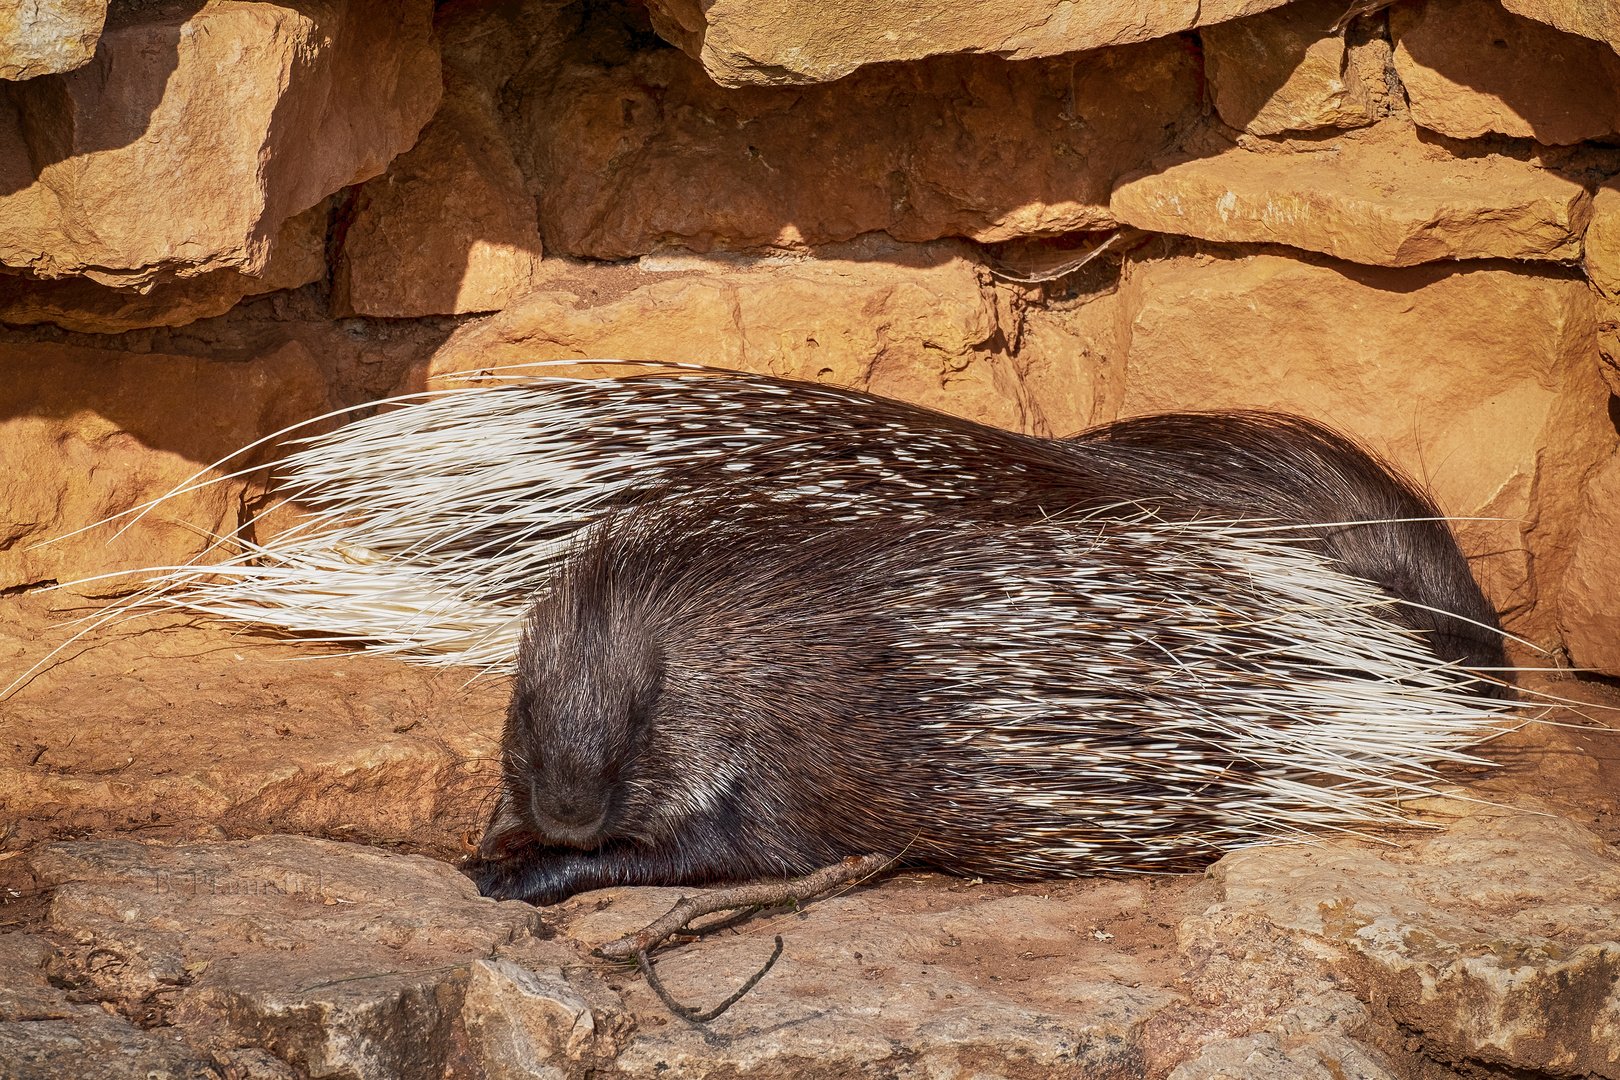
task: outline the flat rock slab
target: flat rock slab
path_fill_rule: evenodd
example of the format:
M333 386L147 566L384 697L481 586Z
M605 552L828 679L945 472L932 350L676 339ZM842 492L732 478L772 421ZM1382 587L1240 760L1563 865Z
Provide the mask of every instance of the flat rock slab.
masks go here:
M1562 261L1578 259L1591 198L1581 184L1517 159L1494 155L1460 158L1439 146L1424 144L1400 124L1382 124L1364 134L1354 132L1332 142L1293 147L1310 153L1281 153L1276 145L1255 141L1211 156L1172 164L1123 178L1114 191L1110 207L1119 220L1143 229L1225 242L1283 244L1363 264L1397 267L1439 260L1498 258Z
M1162 0L1151 3L1073 3L1066 0L1012 0L996 4L934 4L905 0L862 4L852 0L780 0L768 7L737 0L650 0L648 6L659 34L702 61L709 75L722 86L774 85L834 81L867 64L920 58L945 53L989 53L1017 61L1152 39L1280 6L1283 0Z
M18 844L112 830L169 840L239 837L270 832L305 832L412 845L449 856L459 850L461 832L480 826L507 692L502 681L476 680L473 670L430 670L383 658L341 655L310 645L292 646L222 628L191 625L179 618L161 617L108 626L67 647L0 705L0 809L22 820ZM0 604L0 686L10 684L81 628L51 615L32 597Z
M50 927L74 941L66 962L89 990L147 1023L173 1023L202 1050L257 1045L311 1076L438 1077L463 1037L459 1010L472 965L504 950L535 958L541 919L535 907L481 899L472 883L443 862L303 837L278 837L168 848L125 840L53 844L32 857L34 873L56 888Z
M1421 844L1388 852L1332 846L1289 846L1234 853L1214 868L1226 901L1180 927L1183 943L1251 916L1355 957L1372 996L1405 1027L1421 1031L1432 1055L1445 1059L1570 1075L1620 1076L1620 853L1587 830L1560 817L1482 813Z
M0 1069L8 1080L182 1080L218 1080L213 1062L188 1049L177 1037L143 1031L124 1021L102 1014L83 1021L0 1022Z
M753 991L723 1016L702 1027L672 1019L643 980L623 984L624 1002L642 1020L637 1037L615 1062L627 1076L712 1077L724 1065L753 1077L799 1076L809 1067L844 1074L959 1076L983 1069L995 1076L1021 1069L1093 1077L1136 1077L1147 1072L1146 1024L1159 1012L1185 1000L1162 984L1174 977L1173 953L1146 939L1128 955L1114 946L1113 924L1147 921L1148 890L1145 882L1066 883L1057 895L960 886L961 892L885 889L833 897L749 924L745 932L664 953L655 963L666 988L680 1001L707 1008L759 969L779 933L786 943L782 958ZM586 894L563 906L584 913L567 926L566 935L594 947L641 927L678 901L682 890L615 889Z

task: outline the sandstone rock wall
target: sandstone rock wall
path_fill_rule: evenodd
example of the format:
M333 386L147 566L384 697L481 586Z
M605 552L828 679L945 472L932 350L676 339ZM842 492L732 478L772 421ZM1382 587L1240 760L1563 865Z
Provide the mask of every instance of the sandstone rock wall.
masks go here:
M962 4L540 1L42 1L0 21L0 454L11 467L0 489L0 588L21 589L193 557L261 492L235 480L108 546L100 533L35 547L142 501L243 443L311 414L514 362L610 356L709 363L865 387L1008 427L1059 436L1111 418L1171 408L1260 407L1294 409L1352 432L1432 487L1511 628L1553 658L1620 676L1620 433L1620 16L1596 0L1404 0L1384 7L1341 0Z

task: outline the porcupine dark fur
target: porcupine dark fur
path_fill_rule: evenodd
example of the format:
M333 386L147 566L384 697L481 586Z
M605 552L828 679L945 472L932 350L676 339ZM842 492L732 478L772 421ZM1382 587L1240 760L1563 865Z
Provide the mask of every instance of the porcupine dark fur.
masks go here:
M762 441L737 441L717 462L651 472L651 486L664 497L711 484L717 475L742 475L793 492L796 507L803 512L838 512L858 501L877 513L933 513L945 508L976 515L1035 515L1073 509L1096 510L1120 503L1151 507L1168 519L1241 519L1290 528L1359 577L1371 580L1410 605L1395 616L1402 624L1431 634L1437 656L1485 669L1505 666L1498 618L1479 589L1440 511L1409 479L1355 441L1302 417L1258 411L1158 414L1117 421L1062 441L1024 435L861 392L757 376L729 376L713 379L626 379L623 387L647 386L647 400L665 402L675 418L689 412L703 425L706 399L727 405L733 427L763 431ZM632 429L607 432L587 427L578 434L583 445L602 439L647 439ZM630 487L624 497L633 503L645 498L645 488ZM794 403L793 409L772 408L781 399ZM717 424L711 438L720 439L727 430ZM675 426L666 418L654 430Z
M1235 519L1266 523L1275 543L1419 606L1393 605L1380 618L1421 632L1432 657L1500 667L1495 620L1442 522L1426 499L1353 443L1302 420L1261 414L1186 415L1132 419L1063 444L943 421L1000 455L978 472L1013 478L977 498L961 485L927 483L928 469L883 466L883 438L812 435L795 463L773 469L756 462L728 481L698 469L594 528L532 614L503 742L505 787L472 873L485 893L543 902L607 884L672 884L803 872L846 855L883 849L956 873L1013 878L1113 869L1185 869L1260 833L1266 806L1240 779L1266 776L1265 748L1240 747L1220 706L1200 714L1205 696L1241 712L1246 696L1269 693L1280 676L1268 666L1276 640L1216 634L1215 682L1167 698L1156 688L1166 670L1210 644L1207 632L1153 615L1158 598L1201 588L1225 596L1241 620L1263 620L1278 601L1244 592L1243 576L1204 551ZM883 486L908 475L924 495L955 490L945 505L862 515L803 491L810 476ZM1152 629L1118 655L1069 657L1077 617L1093 619L1100 639L1122 622L1146 618ZM1099 572L1126 601L1112 613L1068 594L1075 576ZM937 640L918 648L918 628L954 623L991 640L968 643L971 660ZM1046 621L1019 632L998 598L1019 590L1038 599ZM1307 659L1285 664L1283 679L1334 678L1329 664ZM1007 693L1024 702L1016 725L984 720ZM1151 542L1123 544L1118 537L1147 529ZM1009 737L1023 749L995 751Z

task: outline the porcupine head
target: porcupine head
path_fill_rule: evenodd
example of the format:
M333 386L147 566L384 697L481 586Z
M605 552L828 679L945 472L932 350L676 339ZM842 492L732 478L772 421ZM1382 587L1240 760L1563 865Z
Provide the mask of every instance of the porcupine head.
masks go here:
M883 793L906 787L921 790L894 741L906 734L897 725L852 723L856 703L895 715L866 622L850 616L843 585L853 576L837 554L794 539L756 551L709 529L654 526L654 545L634 522L619 530L606 526L581 548L530 613L503 738L503 790L480 848L485 859L504 859L530 848L615 849L694 876L805 871L864 847L880 829L913 829L906 810Z
M590 850L610 838L636 834L649 841L656 828L643 797L655 780L644 773L653 760L653 718L664 686L665 656L641 611L591 603L583 582L570 578L531 611L507 717L503 745L503 794L482 845L486 857L500 857L535 842Z

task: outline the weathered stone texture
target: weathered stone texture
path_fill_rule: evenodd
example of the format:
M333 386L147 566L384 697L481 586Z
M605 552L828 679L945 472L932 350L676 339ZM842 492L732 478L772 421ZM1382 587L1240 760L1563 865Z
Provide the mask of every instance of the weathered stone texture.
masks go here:
M1445 266L1390 270L1315 264L1272 255L1246 257L1181 257L1133 264L1119 298L1129 328L1114 364L1123 363L1120 416L1190 408L1272 408L1314 417L1357 435L1429 487L1444 512L1461 519L1456 529L1489 598L1519 632L1548 645L1556 641L1556 596L1569 559L1586 480L1616 444L1595 359L1596 314L1590 292L1578 278L1541 276L1496 263L1467 269Z
M0 273L0 322L26 325L46 322L85 333L116 333L151 326L179 326L225 313L245 296L295 287L323 278L326 272L326 236L330 200L325 200L285 221L279 229L265 268L255 277L228 269L132 289L104 285L83 276L42 280L25 273Z
M1279 243L1370 265L1407 266L1438 260L1497 258L1568 261L1579 257L1591 201L1583 184L1503 155L1458 158L1442 147L1425 144L1392 121L1363 134L1286 153L1259 142L1125 178L1114 191L1111 206L1116 216L1135 227L1220 241Z
M1548 24L1568 33L1577 34L1606 43L1620 53L1620 9L1608 0L1502 0L1504 7L1513 13Z
M0 1047L61 1068L72 1040L182 1077L198 1058L247 1076L334 1075L377 1080L462 1074L559 1080L602 1072L646 1078L908 1073L931 1076L1081 1072L1084 1076L1344 1080L1437 1075L1438 1061L1471 1070L1617 1077L1620 863L1598 836L1566 818L1475 805L1443 831L1392 837L1389 845L1344 842L1266 846L1229 853L1198 887L1171 880L1053 882L1032 890L914 874L757 918L656 955L660 978L678 1000L704 1001L751 975L781 933L781 961L727 1013L706 1026L674 1021L642 977L586 959L587 950L647 925L688 890L620 887L582 894L547 910L477 898L469 882L443 863L295 836L165 847L120 840L48 844L29 858L39 883L56 889L49 916L60 947L36 936L0 943L0 956L15 963L0 1002L22 1003L26 1013L0 1017ZM163 996L172 1025L144 1033L51 987L47 972L127 1011Z
M1610 300L1620 298L1620 182L1611 180L1598 189L1593 198L1590 221L1583 238L1583 254L1584 268L1592 285Z
M422 0L401 4L361 0L329 5L282 6L224 0L206 5L131 5L107 25L93 61L69 74L42 76L13 85L0 107L0 262L48 278L79 274L107 286L142 287L220 270L262 274L282 223L341 187L378 175L393 156L410 145L438 102L437 54L430 39L431 5Z
M670 47L652 47L613 11L591 11L560 47L533 63L503 90L517 113L506 133L539 205L540 232L553 253L613 259L669 248L795 247L841 241L877 229L914 242L955 235L984 241L1113 225L1107 196L1115 178L1172 148L1182 126L1198 123L1203 72L1194 51L1178 37L1063 58L1013 63L994 57L947 57L864 70L830 85L803 88L719 89L687 56Z
M1408 1030L1420 1032L1431 1056L1443 1061L1569 1076L1620 1077L1620 944L1614 931L1620 915L1620 864L1602 839L1573 822L1550 816L1496 812L1462 820L1434 839L1394 851L1297 846L1236 852L1213 868L1226 899L1201 917L1205 924L1255 917L1353 959L1371 994ZM1184 941L1201 920L1184 922L1178 934Z
M180 564L202 553L214 537L231 533L246 516L245 501L262 489L263 478L242 477L176 496L137 523L118 521L90 527L168 492L251 442L327 410L327 387L321 369L301 346L292 343L248 363L39 344L0 346L0 562L0 588L80 580L78 591L106 596L117 584L83 580L132 569ZM268 461L266 446L232 468ZM106 541L125 524L130 526L116 546Z
M1269 12L1206 27L1202 32L1207 68L1217 110L1225 123L1260 136L1333 127L1350 128L1372 123L1376 119L1375 92L1358 65L1350 63L1345 36L1328 30L1346 9L1342 0L1305 0Z
M108 0L16 0L0 9L0 80L24 80L47 74L67 72L88 62L94 53L107 12Z
M499 310L532 287L542 252L533 202L495 120L495 104L460 73L446 71L446 90L438 111L413 148L394 161L384 175L364 183L357 195L334 277L333 314L401 317Z
M1412 118L1421 126L1455 138L1473 138L1493 132L1561 145L1604 136L1620 129L1620 57L1606 45L1511 13L1493 0L1428 0L1418 5L1399 4L1390 11L1390 29L1396 43L1394 61L1409 98Z
M441 862L301 837L270 837L255 841L163 848L127 841L47 847L33 858L34 872L56 888L51 920L77 942L72 957L90 971L97 990L115 999L136 1000L165 985L177 996L176 1018L189 1038L210 1048L261 1047L305 1075L431 1080L453 1059L467 966L501 952L541 953L539 912L527 905L482 899L468 880Z
M654 26L664 38L701 61L714 82L727 87L825 82L840 79L864 65L954 53L990 53L1015 61L1145 41L1279 7L1285 0L1093 0L1019 0L998 4L942 4L919 0L881 0L877 4L840 0L791 0L766 6L743 0L649 0Z
M1564 578L1560 608L1560 625L1571 660L1576 666L1611 676L1620 676L1620 457L1613 457L1603 464L1587 485L1584 507L1575 529L1573 554Z

